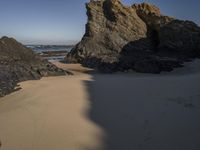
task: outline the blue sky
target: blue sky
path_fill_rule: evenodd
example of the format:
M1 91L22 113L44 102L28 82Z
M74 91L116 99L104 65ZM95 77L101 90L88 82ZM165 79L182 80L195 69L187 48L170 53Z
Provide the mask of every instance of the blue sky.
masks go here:
M85 24L87 20L86 16L86 12L84 3L90 0L0 0L0 36L5 36L13 37L25 44L67 44L74 43L80 40L84 32L85 28ZM160 7L163 13L181 19L185 19L194 21L200 25L200 9L199 11L200 2L199 0L144 0L151 3L152 3ZM127 5L135 3L139 3L144 2L143 0L122 0L123 3Z

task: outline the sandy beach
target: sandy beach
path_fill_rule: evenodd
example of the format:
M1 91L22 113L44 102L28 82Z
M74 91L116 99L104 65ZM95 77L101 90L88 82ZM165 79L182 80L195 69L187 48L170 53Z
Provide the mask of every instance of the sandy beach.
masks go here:
M92 80L91 76L89 75L79 73L72 70L76 75L72 76L50 77L37 81L27 81L20 84L21 90L5 97L0 99L0 138L2 145L1 150L62 150L97 149L100 144L103 133L100 128L87 118L88 111L90 108L90 103L88 100L88 96L86 88L82 82ZM72 67L75 69L86 70L77 65L71 65L66 68Z
M164 73L160 75L134 73L122 73L110 74L90 73L90 69L82 67L77 64L70 65L55 63L59 67L70 70L75 74L72 76L66 76L42 78L40 81L26 81L19 84L22 89L7 96L0 99L0 140L2 145L0 150L134 150L200 150L200 145L199 141L200 137L200 83L200 60L193 63L188 63L185 68L181 68L171 73Z

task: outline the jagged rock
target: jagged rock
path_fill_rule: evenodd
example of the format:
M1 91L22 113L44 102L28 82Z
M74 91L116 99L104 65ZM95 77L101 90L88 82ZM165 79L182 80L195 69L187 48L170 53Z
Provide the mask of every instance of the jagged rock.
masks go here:
M86 4L87 9L88 21L86 28L86 32L82 40L71 52L68 56L67 60L73 62L77 62L86 63L88 58L89 59L93 57L100 59L104 62L112 63L117 61L117 58L123 47L125 45L131 41L138 40L142 38L146 38L147 29L145 24L138 16L133 8L123 6L121 2L117 0L95 1L91 0L90 3Z
M153 30L151 29L157 30L161 29L159 28L165 25L174 20L174 18L167 16L162 15L160 9L157 7L151 4L147 3L143 3L141 4L134 4L132 7L136 10L137 14L145 23L149 29L147 30L149 31Z
M15 39L6 37L2 37L0 40L0 96L3 96L13 91L16 86L18 82L29 80L34 80L39 79L44 76L46 76L65 75L69 73L63 70L58 68L54 65L50 63L46 60L41 59L38 55L35 54L32 50L27 48L21 44L16 41Z
M147 60L147 58L143 60L138 60L134 65L134 70L139 72L146 73L156 73L154 74L161 73L163 71L171 71L174 69L172 68L182 67L182 62L175 59L165 58L159 59L161 58L148 58Z
M178 54L178 56L182 56L188 58L193 57L191 58L199 57L200 55L200 28L195 23L188 21L186 21L174 20L161 28L159 32L159 39L160 43L158 46L158 48L160 52L164 51L173 52Z
M200 57L200 28L195 23L188 21L181 21L168 16L162 15L160 9L153 5L147 3L135 4L129 7L125 6L118 0L92 0L86 4L88 20L86 27L86 32L80 43L78 43L74 49L66 56L66 62L77 62L90 67L97 68L102 71L107 72L133 70L140 72L151 73L159 73L163 71L170 71L177 67L181 67L184 61L188 61L194 58Z

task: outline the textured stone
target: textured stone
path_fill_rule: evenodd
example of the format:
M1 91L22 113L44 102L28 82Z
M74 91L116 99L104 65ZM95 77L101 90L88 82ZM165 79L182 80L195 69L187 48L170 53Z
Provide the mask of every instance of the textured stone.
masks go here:
M187 61L200 56L200 28L195 23L188 21L181 21L168 16L163 15L160 10L160 9L153 5L147 3L135 4L129 7L124 5L118 0L92 0L86 4L88 20L86 27L86 32L80 43L78 43L74 49L66 56L66 62L74 63L75 62L81 63L89 67L97 68L102 71L107 72L133 70L140 72L151 73L158 73L164 71L170 71L177 67L181 67L184 61Z
M18 82L22 81L39 79L44 76L67 75L65 74L69 74L63 70L58 68L54 65L45 60L42 59L31 50L19 43L14 39L12 38L4 37L0 39L0 96L6 95L7 94L13 91L16 86Z
M76 62L80 62L82 63L88 61L84 58L90 58L94 57L100 59L104 62L112 63L117 61L118 56L124 46L131 41L134 41L146 37L147 29L145 23L140 19L136 13L135 9L128 7L123 6L121 2L116 0L107 0L105 1L90 1L90 3L86 4L87 9L88 21L86 28L86 32L82 40L72 51L68 56L68 61Z

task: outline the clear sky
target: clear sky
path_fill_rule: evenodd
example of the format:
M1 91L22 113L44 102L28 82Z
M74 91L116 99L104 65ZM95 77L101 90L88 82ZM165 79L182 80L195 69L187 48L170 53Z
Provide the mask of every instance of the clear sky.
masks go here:
M25 44L70 44L79 41L84 33L86 20L86 11L84 3L90 0L0 0L0 36L5 36L13 37ZM200 0L145 0L145 2L149 2L155 4L160 8L163 13L177 18L190 20L194 21L200 25ZM144 2L144 0L122 0L123 3L127 5L130 4Z

